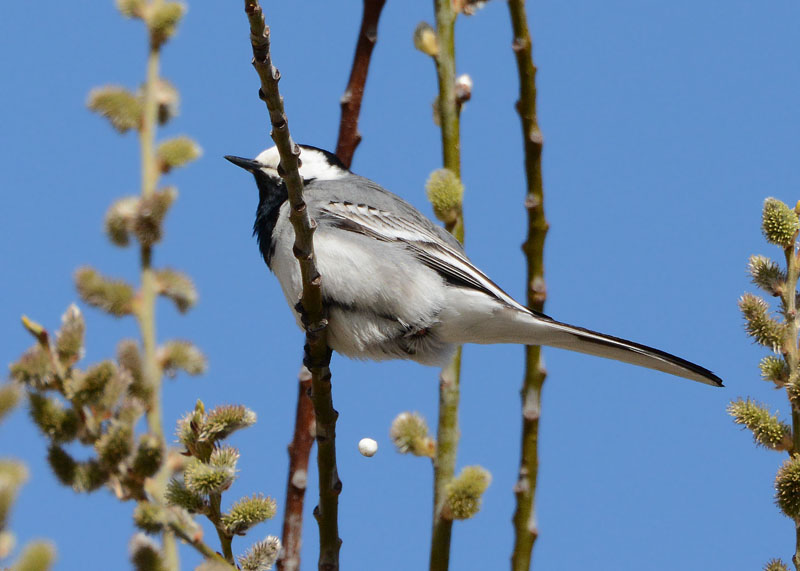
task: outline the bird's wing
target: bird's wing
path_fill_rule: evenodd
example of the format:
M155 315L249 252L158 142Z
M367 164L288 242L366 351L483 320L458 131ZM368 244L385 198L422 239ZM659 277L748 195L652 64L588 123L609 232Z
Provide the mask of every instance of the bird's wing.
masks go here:
M344 201L330 201L320 207L321 214L331 224L343 230L359 233L384 242L401 243L423 263L437 272L446 280L454 285L475 289L483 292L508 305L526 312L531 311L515 301L481 271L473 265L463 253L441 239L435 232L414 220L383 210L362 204L356 204Z
M715 386L723 386L720 378L705 368L660 350L626 340L556 321L545 315L526 308L516 302L471 263L462 251L437 236L435 226L401 215L369 206L342 201L330 201L320 206L319 214L327 223L343 230L359 233L380 241L401 244L425 264L437 272L446 280L454 285L480 291L509 306L521 311L513 313L514 328L502 328L495 331L495 337L487 337L488 328L482 331L482 337L470 341L483 343L492 342L510 342L531 345L546 345L617 360L665 372Z

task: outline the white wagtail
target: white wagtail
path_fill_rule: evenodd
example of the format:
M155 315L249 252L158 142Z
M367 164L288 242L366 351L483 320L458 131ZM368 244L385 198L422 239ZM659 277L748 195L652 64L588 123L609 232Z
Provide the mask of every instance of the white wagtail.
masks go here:
M427 365L445 365L457 346L466 343L508 343L550 346L626 362L715 386L722 386L722 380L707 369L657 349L556 321L516 302L470 262L459 242L447 231L432 222L410 204L370 180L352 173L331 153L311 146L302 146L300 173L305 182L304 198L318 227L314 237L315 256L322 279L322 293L329 312L328 341L331 349L349 357L374 360L409 359ZM289 220L288 189L277 172L280 159L276 146L251 159L225 156L230 162L254 174L260 195L254 229L263 258L277 277L291 307L295 308L302 291L300 268L293 254L294 230ZM299 325L301 316L294 309Z

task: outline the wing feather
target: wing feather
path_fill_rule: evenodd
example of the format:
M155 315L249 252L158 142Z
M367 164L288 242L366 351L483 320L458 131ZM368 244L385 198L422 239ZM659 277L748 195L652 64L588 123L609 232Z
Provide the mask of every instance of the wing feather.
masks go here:
M473 265L463 253L441 239L432 231L416 222L390 212L365 205L336 201L331 201L320 209L322 213L331 223L344 230L360 233L384 242L401 243L423 263L441 275L449 282L481 291L510 306L529 312L529 310L515 301L481 271Z

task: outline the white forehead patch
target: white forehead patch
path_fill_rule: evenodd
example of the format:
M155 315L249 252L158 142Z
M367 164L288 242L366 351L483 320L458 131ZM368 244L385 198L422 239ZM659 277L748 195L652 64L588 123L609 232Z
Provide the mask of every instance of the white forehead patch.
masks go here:
M301 160L300 174L304 179L333 180L341 178L349 174L340 167L331 163L325 155L317 150L301 147L300 162ZM265 150L257 156L254 160L262 165L262 170L267 174L271 176L276 176L280 158L277 147L272 147Z

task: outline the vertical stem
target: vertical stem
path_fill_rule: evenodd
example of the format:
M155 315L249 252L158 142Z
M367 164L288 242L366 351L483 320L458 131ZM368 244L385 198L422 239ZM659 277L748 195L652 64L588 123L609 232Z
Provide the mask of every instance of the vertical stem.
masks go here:
M283 547L276 565L278 571L299 571L303 516L304 499L306 488L310 452L314 439L312 430L314 426L314 415L313 404L309 397L312 381L310 372L303 366L299 376L294 435L288 448L289 458L289 472L288 476L282 535Z
M533 61L532 46L525 7L525 0L508 0L514 38L512 48L515 55L520 83L520 94L517 104L517 110L520 116L524 143L526 179L527 183L525 205L528 212L528 235L523 247L527 261L526 280L527 306L537 311L542 311L546 297L543 257L544 240L549 226L545 218L541 160L543 140L538 124L536 106L536 68ZM535 512L535 498L538 470L538 442L542 387L546 376L539 346L528 346L525 350L525 375L521 392L522 406L522 426L521 455L517 481L515 485L516 509L513 518L515 534L514 548L511 559L512 571L526 571L530 569L533 547L538 534Z
M783 295L783 303L785 311L785 320L788 327L787 340L784 348L786 361L789 366L790 378L798 371L798 332L796 298L797 285L800 268L798 264L798 256L793 245L785 249L787 268L787 277ZM792 427L793 449L792 454L796 454L800 449L800 412L792 405ZM796 549L792 559L796 570L800 571L800 521L795 521L796 543Z
M163 441L160 395L160 372L156 357L155 302L155 278L152 266L152 246L142 245L140 249L141 255L141 284L140 299L137 314L141 332L144 356L144 376L151 393L147 414L148 429ZM143 91L143 119L140 134L142 173L142 196L146 198L154 195L158 177L154 152L154 145L157 115L157 104L155 93L159 70L159 51L151 46L148 57L146 79Z
M377 41L378 22L386 0L364 0L363 14L351 71L345 92L341 99L341 116L336 150L336 154L346 167L350 168L355 150L361 141L361 135L358 130L358 120L371 58L372 51Z
M222 528L221 521L221 493L213 493L209 495L209 511L208 518L214 523L221 546L223 556L228 563L235 565L235 562L232 551L232 537L227 534Z
M143 374L150 393L146 416L148 430L158 438L166 449L162 420L161 399L161 380L162 372L157 360L156 349L155 305L156 293L155 275L152 266L152 247L143 245L140 248L141 272L141 287L137 316L141 333L144 357ZM143 91L143 114L140 132L141 165L142 169L142 197L147 198L155 193L159 174L155 154L155 138L158 104L156 97L156 92L159 73L159 49L151 40L147 60L146 79ZM172 532L166 531L163 535L163 549L167 568L175 570L180 569L176 543ZM163 494L167 477L157 477L153 480L160 483L157 494ZM162 471L167 468L164 464Z
M452 171L460 178L461 174L460 163L460 124L455 95L455 26L456 14L450 0L435 0L436 22L436 29L439 47L439 53L435 59L436 63L439 93L439 109L442 140L443 161L444 167ZM463 242L463 226L460 231L462 236L455 234L457 229L452 230L459 240Z
M445 486L454 476L459 435L458 422L458 409L460 390L461 347L459 347L451 362L440 374L439 415L437 429L437 446L434 460L434 506L430 560L430 571L443 571L448 569L452 528L452 520L442 517ZM455 21L457 15L450 0L435 0L436 26L440 53L435 57L439 91L438 106L441 129L443 161L445 167L461 178L460 157L460 125L455 93ZM455 223L448 224L447 228L460 242L464 241L463 213L460 205Z
M312 398L316 421L317 462L319 475L320 501L315 511L320 535L320 553L317 568L326 571L337 571L339 567L339 553L341 542L338 533L338 497L342 488L336 464L335 437L335 425L339 413L333 408L331 391L330 350L327 345L327 314L321 293L323 276L318 273L313 244L313 234L317 224L311 218L303 198L303 181L298 171L300 149L293 141L289 132L288 123L278 85L280 74L271 61L269 29L266 25L262 9L258 0L245 0L245 9L251 29L250 37L253 55L252 63L258 74L261 82L260 96L267 106L272 128L271 135L279 151L281 174L288 191L290 207L289 217L295 232L294 253L300 266L303 288L301 303L306 321L306 361L312 376Z

